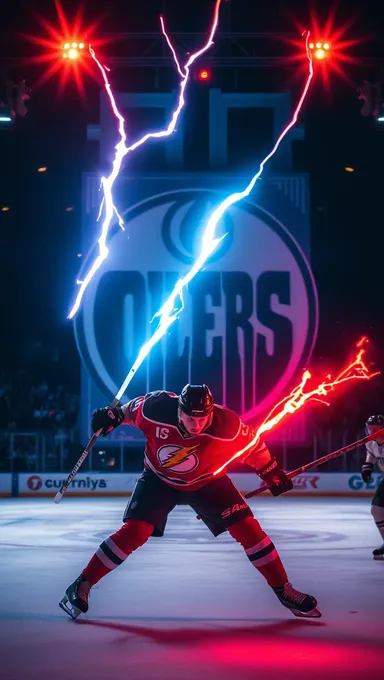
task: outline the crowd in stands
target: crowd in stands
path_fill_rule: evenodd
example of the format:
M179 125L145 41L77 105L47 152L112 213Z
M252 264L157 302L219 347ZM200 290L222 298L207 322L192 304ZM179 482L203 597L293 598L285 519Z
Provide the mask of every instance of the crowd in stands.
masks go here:
M26 371L20 370L10 377L5 375L0 376L0 430L9 429L17 430L54 429L58 427L70 428L74 426L79 410L79 395L71 393L62 385L56 385L48 384L44 378L33 382Z
M62 385L47 381L44 377L33 380L27 371L20 370L10 375L0 374L0 471L20 471L31 472L41 465L41 455L39 460L37 451L42 451L41 437L44 436L45 464L52 467L57 467L60 461L68 457L68 451L71 446L71 433L76 424L79 410L79 395L72 392Z

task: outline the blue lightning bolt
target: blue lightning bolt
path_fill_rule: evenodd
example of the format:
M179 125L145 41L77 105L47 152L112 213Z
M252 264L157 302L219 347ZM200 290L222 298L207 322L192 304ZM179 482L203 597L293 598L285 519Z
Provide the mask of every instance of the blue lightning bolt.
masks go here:
M301 110L313 77L313 67L312 58L308 48L309 31L306 38L306 47L309 66L309 72L302 93L291 120L284 129L277 140L273 148L260 164L259 170L252 178L244 190L230 194L213 212L209 218L203 234L201 252L194 264L185 276L180 278L166 301L154 317L159 317L158 325L152 336L141 348L135 361L115 398L116 403L120 400L138 369L153 347L164 335L183 309L183 290L192 280L200 270L225 236L219 238L215 236L216 227L223 216L230 207L249 195L260 177L266 164L276 152L281 142L296 123Z

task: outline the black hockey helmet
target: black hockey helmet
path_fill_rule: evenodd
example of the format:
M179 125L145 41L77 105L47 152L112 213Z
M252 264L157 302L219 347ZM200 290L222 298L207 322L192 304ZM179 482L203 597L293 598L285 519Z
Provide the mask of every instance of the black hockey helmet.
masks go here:
M208 386L204 384L200 385L194 385L188 384L184 386L178 399L178 404L181 411L189 416L199 418L210 415L212 413L214 404L212 394Z
M377 426L383 428L384 426L384 416L379 414L375 415L373 415L368 418L366 422L366 427L375 426Z

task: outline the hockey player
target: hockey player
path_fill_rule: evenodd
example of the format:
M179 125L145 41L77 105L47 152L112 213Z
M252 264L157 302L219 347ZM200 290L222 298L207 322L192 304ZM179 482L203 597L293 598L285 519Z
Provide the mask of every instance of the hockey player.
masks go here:
M366 443L366 460L362 467L361 474L363 481L367 483L371 480L374 464L377 463L380 471L384 473L384 437L380 436L377 440L372 440ZM382 479L373 497L371 507L371 512L377 527L383 540L384 541L384 479ZM373 434L384 427L384 415L371 415L366 422L366 429L367 435ZM384 542L381 546L373 551L373 558L377 560L384 559Z
M67 589L59 605L73 618L88 611L88 597L90 589L103 577L125 561L132 552L141 546L152 536L163 536L168 515L176 505L191 505L215 537L226 531L242 545L249 560L265 579L283 605L292 611L295 616L316 618L321 616L315 597L295 590L290 583L275 546L254 517L250 508L225 472L214 476L214 472L237 452L243 451L255 438L255 432L244 423L234 411L214 403L211 392L206 385L191 385L187 384L179 396L167 391L152 392L143 397L137 397L122 406L98 408L92 416L92 429L104 436L121 424L135 426L145 434L144 470L127 505L123 518L123 526L103 542L81 574ZM259 437L242 457L242 461L252 466L276 496L292 489L292 483L269 452L263 441Z

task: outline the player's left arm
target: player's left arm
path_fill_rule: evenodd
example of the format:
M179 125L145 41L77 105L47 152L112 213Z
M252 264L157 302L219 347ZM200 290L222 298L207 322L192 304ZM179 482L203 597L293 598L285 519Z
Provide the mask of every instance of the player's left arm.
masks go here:
M141 407L146 397L137 397L121 406L119 405L114 407L106 406L95 410L92 416L92 430L95 433L100 431L101 436L106 436L117 427L122 424L140 427L139 423L139 419L141 412Z
M268 448L262 438L256 434L255 430L242 423L241 437L248 440L249 449L240 460L254 468L259 477L265 482L270 489L272 495L277 496L294 488L292 482L278 463L274 456L272 456Z

